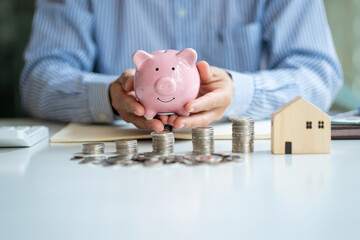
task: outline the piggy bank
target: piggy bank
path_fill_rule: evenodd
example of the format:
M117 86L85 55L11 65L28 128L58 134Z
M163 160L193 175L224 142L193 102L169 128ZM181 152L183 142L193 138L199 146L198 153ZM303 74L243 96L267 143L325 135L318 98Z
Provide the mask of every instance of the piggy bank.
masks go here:
M181 51L171 50L164 50L156 51L150 54L141 50L136 51L133 55L133 61L136 67L134 82L134 88L136 96L145 109L144 118L151 119L156 115L167 115L176 113L177 115L186 116L190 114L184 110L184 105L197 97L200 85L200 76L195 64L197 59L197 54L195 50L188 48Z

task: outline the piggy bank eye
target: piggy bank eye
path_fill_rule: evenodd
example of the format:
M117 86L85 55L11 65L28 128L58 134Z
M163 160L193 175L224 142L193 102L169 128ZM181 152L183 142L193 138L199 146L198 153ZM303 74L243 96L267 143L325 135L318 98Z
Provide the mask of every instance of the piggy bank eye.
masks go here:
M175 69L175 67L172 67L173 72Z
M154 69L157 71L159 71L159 68Z

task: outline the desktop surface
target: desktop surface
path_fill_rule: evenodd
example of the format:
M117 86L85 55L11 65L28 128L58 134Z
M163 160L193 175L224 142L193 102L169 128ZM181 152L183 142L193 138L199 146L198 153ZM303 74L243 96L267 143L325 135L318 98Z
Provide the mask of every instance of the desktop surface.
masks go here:
M193 167L177 164L146 167L141 165L128 167L121 166L105 167L90 164L82 165L70 159L75 152L81 151L81 143L50 143L46 140L29 148L8 148L0 149L0 239L178 239L360 239L360 231L358 227L360 220L360 140L337 140L331 142L331 154L283 155L271 155L269 140L255 140L254 153L243 155L244 162L230 163L215 166L203 165ZM2 119L0 125L22 125L37 124L49 126L51 136L66 124L42 122L34 120ZM217 152L231 151L231 140L216 140L214 145ZM175 152L187 152L192 150L191 141L176 141ZM139 141L139 152L151 151L151 140ZM106 144L106 151L115 151L115 144L110 142Z

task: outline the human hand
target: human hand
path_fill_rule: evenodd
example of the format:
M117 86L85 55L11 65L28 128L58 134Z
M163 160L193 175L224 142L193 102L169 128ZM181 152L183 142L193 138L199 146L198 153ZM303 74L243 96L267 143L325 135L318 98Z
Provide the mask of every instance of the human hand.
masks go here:
M137 127L143 129L150 129L156 131L163 131L165 125L168 121L168 116L158 116L158 119L147 120L144 118L145 110L143 106L136 100L136 96L134 90L134 81L135 69L126 69L122 74L117 80L110 84L109 91L110 99L112 107L116 110L124 121L133 123Z
M185 111L192 113L187 117L173 115L169 117L168 122L171 125L176 128L187 128L205 126L211 123L212 121L221 119L226 109L231 103L234 90L232 79L229 74L224 70L214 66L210 66L206 61L199 61L197 66L200 76L200 89L198 98L187 103L184 107Z

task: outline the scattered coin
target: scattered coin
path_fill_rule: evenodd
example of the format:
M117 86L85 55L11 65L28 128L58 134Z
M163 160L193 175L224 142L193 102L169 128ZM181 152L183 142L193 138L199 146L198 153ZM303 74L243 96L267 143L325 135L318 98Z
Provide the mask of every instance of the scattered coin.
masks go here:
M238 155L231 155L223 157L223 161L232 162L238 162L243 161L241 157Z
M163 163L163 161L160 156L154 155L152 156L147 156L145 161L143 162L144 166L153 166Z
M76 161L81 160L85 159L84 158L84 156L73 156L70 160Z
M101 162L107 158L104 156L92 156L90 157L84 157L84 159L83 160L79 162L79 164L83 164L92 163L96 164Z
M118 164L120 164L124 166L132 166L137 165L140 163L132 160L122 160L118 162L120 163Z
M83 144L82 152L74 154L71 160L79 160L79 164L101 164L104 166L113 166L115 165L130 166L141 164L145 166L153 166L163 164L171 164L180 163L189 166L194 166L202 164L216 165L228 162L236 162L241 161L241 157L234 153L214 153L214 129L211 127L201 127L192 129L192 135L193 151L185 154L178 154L174 155L174 137L173 133L168 131L152 132L152 144L153 148L152 152L148 152L138 153L137 140L116 140L116 153L105 153L105 147L104 143L87 143ZM251 139L251 123L244 123L243 119L237 118L233 119L233 133L235 131L235 137L238 137L236 141L233 141L233 149L240 148L253 149ZM245 139L247 142L241 141ZM250 129L248 134L248 129Z

